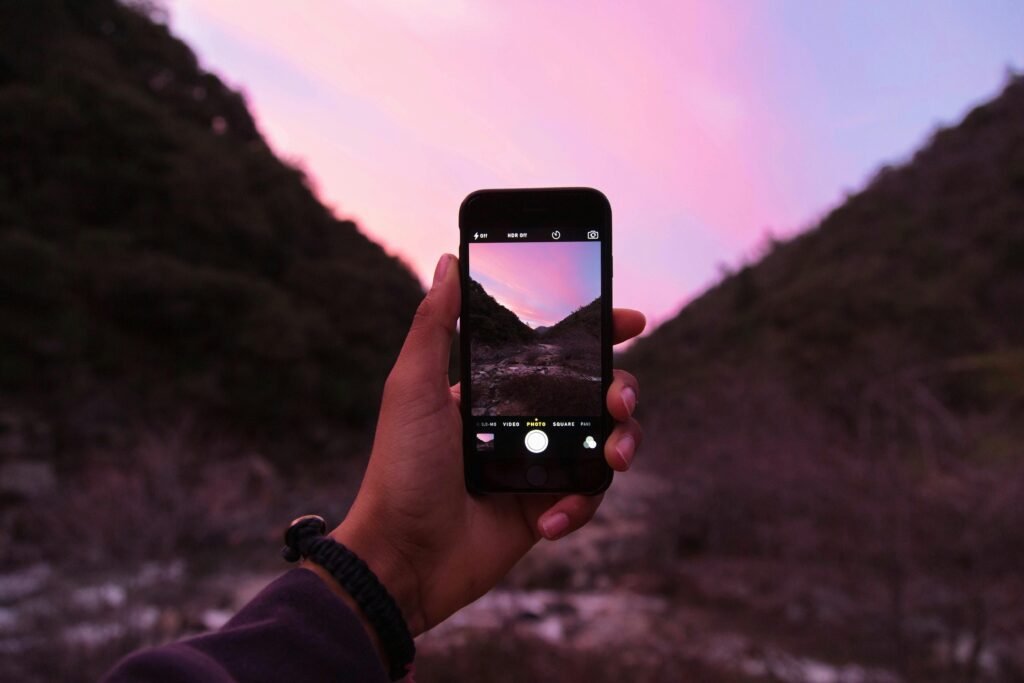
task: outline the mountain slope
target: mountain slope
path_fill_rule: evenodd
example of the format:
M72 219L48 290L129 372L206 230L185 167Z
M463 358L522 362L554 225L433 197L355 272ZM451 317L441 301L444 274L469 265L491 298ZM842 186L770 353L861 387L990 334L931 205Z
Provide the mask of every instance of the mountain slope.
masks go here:
M470 279L468 288L470 301L470 320L474 332L473 336L474 342L489 346L499 346L512 342L527 342L535 337L534 331L521 321L515 313L498 303L476 280Z
M1024 585L1024 387L1024 79L1016 77L995 100L975 109L958 126L939 132L908 164L883 171L809 232L774 246L764 258L726 278L625 354L620 362L639 376L642 388L640 417L647 438L640 466L667 485L645 514L643 556L654 558L648 581L662 581L685 604L712 605L717 618L742 621L760 646L769 632L837 661L876 662L898 674L877 680L1018 680L1024 668L1020 654Z
M302 172L280 161L264 142L241 96L199 66L192 51L146 15L110 0L44 1L0 4L0 217L0 388L5 406L29 406L68 429L92 429L99 423L188 412L269 430L326 420L335 425L365 425L374 417L376 397L422 291L415 277L348 221L338 220L314 196Z
M564 337L579 337L593 339L597 344L601 334L601 299L599 297L593 301L579 308L548 329L546 337L550 339L558 339Z
M723 380L743 382L743 375L775 377L803 405L836 421L847 435L861 434L872 413L905 413L898 421L914 421L930 410L929 421L987 416L1019 415L1021 393L1010 377L1024 378L1024 228L1024 81L1017 77L997 99L972 111L958 127L942 131L903 168L883 168L867 187L829 214L816 229L776 246L757 264L749 265L711 289L629 352L625 362L649 378L648 385L666 401L679 401Z
M649 457L677 486L661 514L676 521L666 532L680 552L766 554L814 562L864 562L874 571L888 566L902 582L920 568L952 574L966 567L983 583L1024 562L1024 519L1016 502L1024 487L1024 81L1015 76L998 98L973 110L958 126L940 131L906 166L885 169L810 232L774 246L763 259L724 279L624 355L620 362L641 378Z

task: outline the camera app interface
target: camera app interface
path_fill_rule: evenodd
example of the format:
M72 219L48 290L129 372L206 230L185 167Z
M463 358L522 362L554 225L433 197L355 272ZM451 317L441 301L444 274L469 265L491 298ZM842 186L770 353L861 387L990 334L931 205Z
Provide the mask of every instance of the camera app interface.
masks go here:
M478 232L468 235L468 304L461 330L470 337L470 408L474 422L476 451L481 454L559 456L594 454L598 451L604 399L602 389L601 250L600 231L589 229L540 229L523 232Z

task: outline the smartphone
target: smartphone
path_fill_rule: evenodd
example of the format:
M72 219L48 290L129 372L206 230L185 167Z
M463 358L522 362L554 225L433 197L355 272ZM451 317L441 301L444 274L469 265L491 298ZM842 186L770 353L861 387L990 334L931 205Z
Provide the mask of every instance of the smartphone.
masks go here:
M612 225L610 204L601 192L588 188L480 190L465 198L459 213L462 302L460 321L461 399L465 480L469 490L476 493L599 493L610 485L613 472L604 459L604 444L613 424L605 403L612 376L611 292L612 288Z

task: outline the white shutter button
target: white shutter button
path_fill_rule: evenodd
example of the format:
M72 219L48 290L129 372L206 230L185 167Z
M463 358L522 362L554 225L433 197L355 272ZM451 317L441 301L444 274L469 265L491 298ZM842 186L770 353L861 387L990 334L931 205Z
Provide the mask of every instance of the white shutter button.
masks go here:
M525 447L531 452L537 454L545 451L548 446L549 440L545 432L535 429L527 433L525 437Z

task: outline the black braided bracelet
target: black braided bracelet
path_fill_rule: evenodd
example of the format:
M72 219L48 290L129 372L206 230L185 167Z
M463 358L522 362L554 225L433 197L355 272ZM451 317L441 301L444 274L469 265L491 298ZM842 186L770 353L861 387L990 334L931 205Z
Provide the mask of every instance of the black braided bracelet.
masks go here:
M415 645L407 624L394 599L363 560L345 546L326 536L326 524L324 518L314 515L306 515L293 521L285 533L285 545L281 554L287 562L295 562L304 557L325 568L353 598L377 633L388 660L390 680L399 680L407 674L415 656Z

